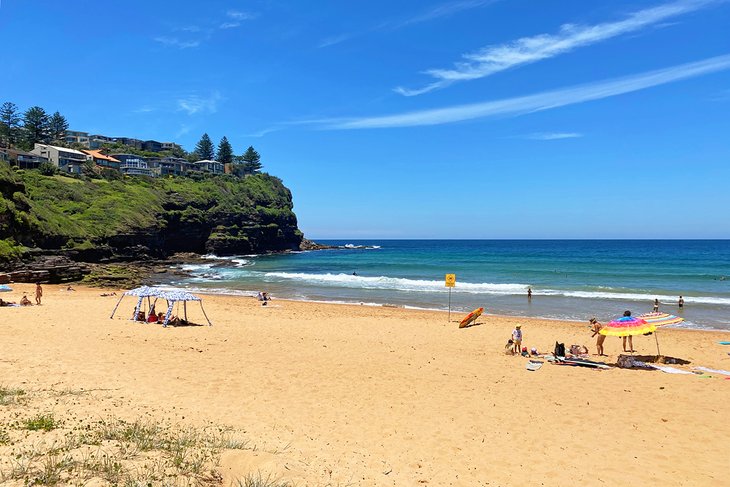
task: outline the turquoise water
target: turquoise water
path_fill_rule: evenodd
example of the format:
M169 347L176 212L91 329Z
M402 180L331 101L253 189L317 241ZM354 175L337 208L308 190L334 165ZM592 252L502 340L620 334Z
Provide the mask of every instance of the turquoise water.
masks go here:
M730 240L619 241L501 240L343 240L321 242L339 247L337 249L272 255L228 257L209 256L208 264L185 266L194 276L173 284L194 288L248 294L264 289L277 298L372 304L392 304L412 307L448 310L449 293L444 284L445 273L456 273L457 283L451 294L451 309L460 313L483 305L487 313L583 320L593 316L606 320L622 314L627 309L636 314L651 311L655 297L662 303L659 310L683 316L688 322L682 326L730 330ZM678 296L683 294L685 305L681 311L677 305ZM527 299L527 288L532 287L532 300Z

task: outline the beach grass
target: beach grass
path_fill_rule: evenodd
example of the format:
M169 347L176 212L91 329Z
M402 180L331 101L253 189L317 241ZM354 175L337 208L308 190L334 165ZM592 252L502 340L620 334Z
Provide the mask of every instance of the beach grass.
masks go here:
M147 418L129 420L113 417L93 419L66 411L66 416L49 412L36 412L23 419L24 415L51 401L63 405L71 403L75 406L84 403L78 399L92 399L89 394L69 394L65 391L41 390L29 392L3 386L0 390L4 407L0 411L0 484L13 483L28 485L83 485L88 484L137 486L141 485L206 486L221 485L223 478L218 469L222 452L230 450L252 450L256 449L240 432L225 426L211 425L201 428ZM260 473L241 480L241 485L278 487L286 485ZM26 400L21 403L16 400L21 396Z

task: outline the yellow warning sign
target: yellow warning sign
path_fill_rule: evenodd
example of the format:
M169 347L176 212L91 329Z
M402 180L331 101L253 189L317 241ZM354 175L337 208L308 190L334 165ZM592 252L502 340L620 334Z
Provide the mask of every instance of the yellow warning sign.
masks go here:
M448 287L455 287L456 279L456 275L454 274L446 274L445 277L445 286Z

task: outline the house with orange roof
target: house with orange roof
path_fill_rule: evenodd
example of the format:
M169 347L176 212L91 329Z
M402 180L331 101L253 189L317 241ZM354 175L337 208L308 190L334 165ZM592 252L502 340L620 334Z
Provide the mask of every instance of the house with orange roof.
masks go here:
M103 154L100 150L84 150L85 153L88 154L93 161L97 166L118 170L120 169L120 160L108 155Z

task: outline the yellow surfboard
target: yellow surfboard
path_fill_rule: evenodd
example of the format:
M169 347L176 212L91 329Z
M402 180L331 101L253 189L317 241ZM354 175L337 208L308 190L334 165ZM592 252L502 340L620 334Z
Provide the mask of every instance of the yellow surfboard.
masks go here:
M485 308L481 307L474 310L470 313L463 319L461 321L458 328L463 328L467 326L474 321L483 313L484 309Z

